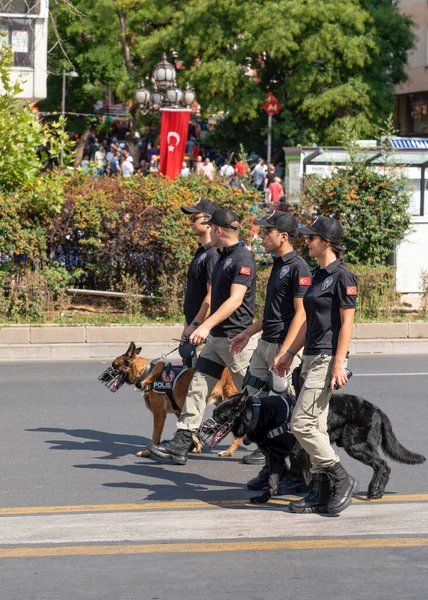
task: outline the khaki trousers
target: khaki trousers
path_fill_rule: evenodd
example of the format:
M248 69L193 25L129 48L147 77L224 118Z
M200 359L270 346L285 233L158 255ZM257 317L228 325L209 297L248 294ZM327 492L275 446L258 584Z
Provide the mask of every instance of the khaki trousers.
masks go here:
M269 368L277 355L283 343L278 343L268 342L259 338L257 346L250 361L250 374L262 380L267 382L269 378L268 374ZM291 386L291 376L293 371L301 362L301 357L297 354L293 359L293 360L288 376L289 385ZM247 386L249 394L257 394L259 390L251 386Z
M256 343L252 337L243 352L233 356L230 354L228 338L209 335L206 343L200 355L200 357L229 368L231 374L235 385L238 390L241 390L243 381ZM177 429L184 429L194 431L198 429L202 421L207 400L219 379L210 375L196 371L190 385L189 390L182 411L181 415L177 422Z
M331 446L327 428L327 422L329 407L329 402L333 392L329 388L331 377L331 371L335 356L321 354L316 356L307 355L303 356L301 376L304 383L293 412L291 423L291 430L302 447L310 456L312 466L311 472L318 473L340 461L338 457Z

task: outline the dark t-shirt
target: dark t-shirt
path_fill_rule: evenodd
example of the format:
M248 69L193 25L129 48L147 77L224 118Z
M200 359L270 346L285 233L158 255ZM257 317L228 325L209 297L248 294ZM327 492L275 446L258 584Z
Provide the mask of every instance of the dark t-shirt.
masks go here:
M212 277L211 315L230 297L232 283L243 285L248 288L241 304L229 317L211 330L211 334L215 337L227 337L231 338L240 333L252 324L255 306L256 286L256 264L255 259L251 252L238 242L232 246L226 247L219 254L219 260L215 266Z
M195 318L201 307L203 301L207 294L207 284L211 283L212 273L215 265L219 259L219 255L216 248L212 247L210 242L204 246L200 246L196 252L189 266L187 274L187 284L184 303L184 313L187 325L190 325Z
M310 286L312 277L309 267L305 261L299 256L298 252L295 250L275 259L268 282L263 318L262 331L262 339L268 342L277 343L282 343L287 335L289 327L295 315L294 298L302 298Z
M320 354L335 355L337 347L339 333L341 325L340 314L340 308L354 309L356 305L357 285L355 278L340 260L336 260L324 269L317 268L313 273L312 284L304 298L304 303L307 319L307 328L304 355L315 355Z

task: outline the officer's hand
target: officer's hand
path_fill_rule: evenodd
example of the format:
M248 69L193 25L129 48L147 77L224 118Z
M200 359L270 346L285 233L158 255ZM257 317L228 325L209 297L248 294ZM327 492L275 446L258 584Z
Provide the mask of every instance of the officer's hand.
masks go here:
M189 336L195 331L195 327L192 325L190 325L185 328L184 328L181 339L185 339L186 334L188 336Z
M344 363L341 364L337 365L334 364L332 370L331 375L330 390L334 390L335 383L340 389L347 383L348 379L346 374L345 367Z
M208 336L210 331L209 327L206 327L203 323L201 326L196 329L193 333L191 333L189 340L190 343L195 345L199 345L205 342Z
M276 363L274 367L274 371L281 377L282 377L288 373L291 367L291 366L293 360L293 356L292 356L288 353L283 354Z
M279 354L278 353L269 367L269 371L272 370L276 371L275 370L276 366L280 360L284 355L285 354L280 353Z
M245 333L245 331L239 334L228 341L230 345L229 347L231 355L238 354L244 350L250 339L250 336Z

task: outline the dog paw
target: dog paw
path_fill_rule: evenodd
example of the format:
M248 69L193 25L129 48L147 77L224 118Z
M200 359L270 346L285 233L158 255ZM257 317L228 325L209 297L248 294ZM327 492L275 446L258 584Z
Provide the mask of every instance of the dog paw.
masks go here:
M225 451L220 451L218 454L219 457L230 457L234 454L228 450L223 450Z
M194 446L191 451L192 453L197 454L201 454L202 452L202 447L200 446L198 447Z
M144 449L146 450L142 450L136 453L136 456L141 457L150 457L151 455L151 453L149 449Z

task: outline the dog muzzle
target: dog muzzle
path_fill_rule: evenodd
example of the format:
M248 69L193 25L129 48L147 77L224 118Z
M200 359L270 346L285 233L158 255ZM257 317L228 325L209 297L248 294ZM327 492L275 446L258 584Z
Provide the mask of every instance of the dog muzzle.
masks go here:
M126 372L117 370L113 367L108 367L97 379L102 382L110 391L114 393L118 391L126 381Z
M232 428L232 422L227 422L223 424L218 423L214 418L210 418L203 423L202 423L197 433L198 438L199 438L203 445L210 448L214 448L219 442L227 436L230 432Z

